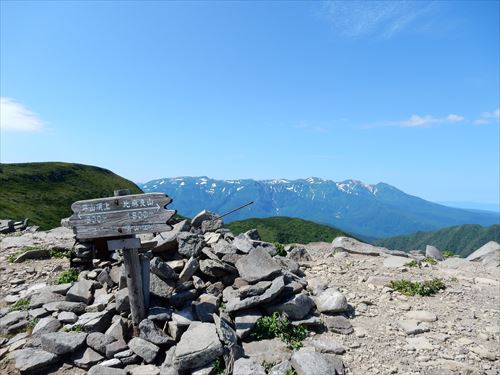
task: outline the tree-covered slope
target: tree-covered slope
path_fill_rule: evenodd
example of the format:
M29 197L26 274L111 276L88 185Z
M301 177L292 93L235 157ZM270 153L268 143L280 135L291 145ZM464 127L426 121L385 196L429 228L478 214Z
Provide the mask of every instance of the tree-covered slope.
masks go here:
M375 241L374 245L382 246L390 249L407 250L425 250L426 245L432 245L441 250L448 250L465 257L489 241L495 241L500 243L500 225L493 225L488 227L484 227L479 225L462 225L460 226L455 226L431 232L418 232L411 235L393 237Z
M112 196L114 190L124 188L130 189L131 193L141 193L140 189L132 182L121 177L108 170L99 167L68 163L52 162L44 162L40 163L0 164L0 218L20 220L29 217L30 223L40 226L43 230L59 226L61 218L69 216L72 212L70 207L72 203L78 200Z
M349 236L349 235L335 228L296 218L286 217L273 217L271 218L255 218L232 222L226 225L232 232L236 235L254 228L258 230L262 240L269 242L277 242L285 244L290 243L305 243L321 241L330 242L335 238L339 236Z

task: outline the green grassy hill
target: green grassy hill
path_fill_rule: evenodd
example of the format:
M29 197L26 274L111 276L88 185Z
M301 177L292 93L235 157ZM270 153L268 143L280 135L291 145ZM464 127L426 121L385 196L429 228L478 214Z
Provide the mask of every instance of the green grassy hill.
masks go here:
M249 219L237 221L224 225L228 228L236 235L254 228L257 229L263 241L272 242L277 242L285 244L290 243L305 243L321 241L330 242L335 238L339 236L349 236L349 235L335 228L328 226L297 218L283 217L273 217L269 218L259 218Z
M112 196L114 190L124 188L130 189L131 193L141 193L140 189L132 182L121 177L103 168L78 164L54 162L44 162L40 163L0 164L0 218L20 220L29 218L31 224L38 225L43 229L47 229L59 226L61 218L69 216L72 212L70 207L72 203L78 200Z
M432 245L443 251L448 250L465 257L489 241L495 241L500 243L500 225L493 225L488 227L484 227L479 225L468 225L455 226L431 232L420 232L410 235L393 237L374 241L373 244L391 249L406 250L425 250L426 245Z

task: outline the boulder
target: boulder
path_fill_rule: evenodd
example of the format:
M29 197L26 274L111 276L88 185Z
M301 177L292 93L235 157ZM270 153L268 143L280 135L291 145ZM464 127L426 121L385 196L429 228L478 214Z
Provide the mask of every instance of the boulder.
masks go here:
M204 236L195 234L188 232L180 232L177 237L178 245L178 252L185 258L196 257L200 255L201 251L205 246Z
M240 310L248 309L255 306L272 301L273 300L278 297L285 287L283 275L274 279L271 285L262 295L250 297L246 298L242 300L239 298L234 298L228 301L226 308L226 312L232 312Z
M63 295L46 291L42 291L42 292L31 297L30 302L30 307L31 309L40 307L44 305L52 302L63 301L66 299Z
M128 347L125 341L121 340L117 340L110 343L108 343L105 347L105 353L106 357L111 359L112 358L118 353L122 352L128 349Z
M190 280L199 267L199 263L197 259L193 257L190 257L188 261L186 263L180 275L179 276L179 282L182 283L187 281Z
M242 253L247 254L253 249L254 249L254 245L252 241L246 236L243 234L241 234L237 236L233 239L232 246Z
M220 318L217 314L213 314L213 319L215 323L216 330L220 340L225 344L229 346L236 345L237 343L237 336L235 330L231 326L224 318Z
M64 324L69 323L69 324L74 323L78 320L78 316L74 313L72 312L68 312L64 311L59 313L57 318L60 322Z
M211 259L204 259L200 261L200 268L201 272L210 277L219 278L224 276L229 273L233 274L237 274L237 269L232 266L226 263L219 260Z
M332 313L347 311L348 309L348 305L346 297L340 292L334 288L329 288L324 291L314 298L318 311L323 313L327 312Z
M88 305L92 302L93 296L92 292L93 288L93 282L88 280L83 279L75 283L68 291L66 295L66 300L72 302L82 302Z
M34 336L39 336L43 334L54 332L56 332L60 329L62 325L60 321L52 316L48 316L44 318L43 318L38 321L33 329L32 334Z
M86 305L84 303L80 302L79 302L57 301L59 302L54 302L48 303L43 305L43 308L50 312L57 311L63 311L72 312L76 314L81 314L85 312Z
M238 289L238 293L240 298L244 298L254 296L260 295L264 293L266 289L268 289L271 284L271 281L261 281L257 283L252 285L247 285L243 286Z
M212 314L214 314L217 310L217 304L219 299L211 294L204 294L200 296L193 304L197 316L199 321L206 322L213 322Z
M276 311L285 313L289 319L294 320L299 320L305 318L309 313L314 306L314 301L310 297L303 293L299 293L278 304L266 307L266 310L272 313Z
M175 282L170 280L165 281L154 274L152 272L150 275L150 293L151 297L156 297L162 299L168 299L171 295L175 287Z
M332 316L321 314L321 318L328 330L335 333L344 334L349 334L354 331L352 326L349 320L343 316L337 315L339 316Z
M87 336L86 341L87 345L99 353L105 355L106 353L106 346L117 340L113 337L99 332L92 332Z
M53 353L57 355L62 355L68 353L73 352L83 346L85 343L87 335L86 333L66 332L55 332L51 333L43 334L41 337L42 350Z
M178 277L177 273L165 262L160 258L158 257L154 257L150 262L150 268L151 272L155 274L159 277L165 280L176 280Z
M74 359L73 358L73 363L78 367L79 367L83 369L88 369L103 360L104 358L102 355L90 348L86 348L84 352L80 355L76 355Z
M255 325L258 319L262 316L261 312L257 309L250 309L246 310L238 311L235 316L235 327L237 336L241 339L244 339L251 331Z
M491 255L496 253L500 253L500 244L494 241L490 241L469 255L466 259L470 261L481 261L487 257Z
M173 225L172 231L163 232L154 237L153 241L157 241L157 245L153 249L153 253L160 253L174 251L178 248L177 236L180 232L189 231L190 225L187 220L185 220Z
M296 246L292 246L292 248L288 251L287 256L289 258L300 264L306 263L312 261L312 258L308 251L303 247Z
M281 268L273 259L265 249L257 248L249 252L249 254L239 259L236 263L236 267L241 277L249 283L254 283L261 280L271 279L281 273Z
M0 318L0 334L5 335L16 331L25 327L27 323L29 316L28 312L24 311L13 311Z
M343 236L334 238L332 243L332 247L334 252L344 251L350 253L364 255L379 256L387 251L387 249L380 247L378 247L368 244L362 242L349 237L341 237Z
M162 330L157 327L156 326L153 321L148 319L143 319L139 325L140 333L141 338L150 342L156 345L162 346L163 345L170 345L170 346L175 344L175 340L169 336L165 334Z
M117 291L115 295L115 302L116 310L120 313L125 313L130 312L130 307L128 289L124 288Z
M174 364L178 369L183 370L201 367L212 362L217 358L222 355L223 351L222 345L216 331L215 325L210 323L200 323L198 324L192 324L186 332L182 336L175 350ZM203 337L203 341L199 339Z
M234 362L233 375L266 375L266 371L262 365L256 361L250 358L240 358Z
M431 257L439 261L443 261L444 259L444 258L441 253L436 247L429 245L427 245L426 248L425 254L427 257Z
M150 363L153 362L157 355L159 350L159 347L152 343L141 338L135 337L129 341L128 345L132 351L140 357L143 358L146 363Z
M298 375L342 375L345 373L342 359L337 355L303 351L302 349L293 354L291 361L292 366Z
M15 360L15 367L22 373L35 373L40 372L58 361L58 356L52 353L42 350L28 348L26 349L18 350L12 353Z
M203 221L217 220L218 216L211 212L206 210L204 210L200 212L191 220L191 226L194 228L201 228Z

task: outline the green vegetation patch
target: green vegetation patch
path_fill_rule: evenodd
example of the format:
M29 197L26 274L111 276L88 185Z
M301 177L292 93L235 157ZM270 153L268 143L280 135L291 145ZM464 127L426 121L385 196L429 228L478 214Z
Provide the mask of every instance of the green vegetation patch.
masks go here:
M418 232L414 234L387 238L373 242L374 245L381 246L391 249L408 251L417 249L425 251L426 245L431 244L435 246L439 249L445 249L461 257L466 257L489 241L494 241L500 244L500 225L493 225L485 227L475 224L464 224L466 225L455 226L442 229L437 231L427 232Z
M277 255L285 257L287 255L287 251L285 250L285 246L283 244L276 242L273 244L277 251Z
M70 269L64 271L60 273L56 281L56 284L64 284L74 282L78 280L79 272L78 270L74 268L70 268Z
M42 163L30 163L0 164L0 217L17 220L30 219L30 224L37 225L43 230L60 226L60 219L72 215L71 204L76 201L80 200L113 196L114 189L129 189L133 195L143 192L134 183L119 176L106 169L80 164L53 162L44 162Z
M269 218L256 218L232 222L225 226L236 235L243 233L253 228L257 229L263 241L274 243L287 244L293 243L326 242L331 242L335 238L341 236L352 236L336 228L301 219L288 217L273 217Z
M437 263L436 259L435 259L432 257L428 256L423 259L423 262L427 263L431 265L436 265Z
M71 327L66 327L64 328L64 332L83 332L83 326L81 325L75 325Z
M442 280L437 278L436 278L422 282L412 282L408 280L400 279L402 280L392 280L390 283L391 288L405 295L410 296L420 295L421 296L431 296L442 290L446 289L446 287Z
M15 311L28 310L29 308L30 302L30 298L26 297L28 298L22 298L17 301L9 307L9 311Z
M226 367L225 363L224 358L223 356L219 356L213 363L213 373L218 374L224 374Z
M250 337L254 340L272 339L278 337L290 348L295 350L302 347L302 342L307 336L307 331L303 326L294 327L285 316L276 312L269 316L263 316L258 319Z
M412 260L409 262L405 263L405 266L411 268L418 267L418 262L416 260Z
M454 252L448 250L444 250L443 252L442 250L442 254L444 258L448 258L453 257L455 256Z

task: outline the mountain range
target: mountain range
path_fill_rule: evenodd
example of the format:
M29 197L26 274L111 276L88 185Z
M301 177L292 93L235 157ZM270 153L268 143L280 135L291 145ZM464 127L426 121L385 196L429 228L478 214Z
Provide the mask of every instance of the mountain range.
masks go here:
M250 218L260 218L278 216L296 217L332 226L369 240L412 233L419 231L431 231L450 226L468 224L492 225L500 222L499 214L448 207L412 196L386 183L380 183L373 185L354 180L338 182L312 177L306 179L290 180L284 179L262 180L245 179L237 180L218 180L204 177L185 177L163 178L137 184L145 192L164 192L174 199L172 206L182 215L191 217L201 210L205 209L222 214L251 201L253 204L226 217L224 221L228 222Z

